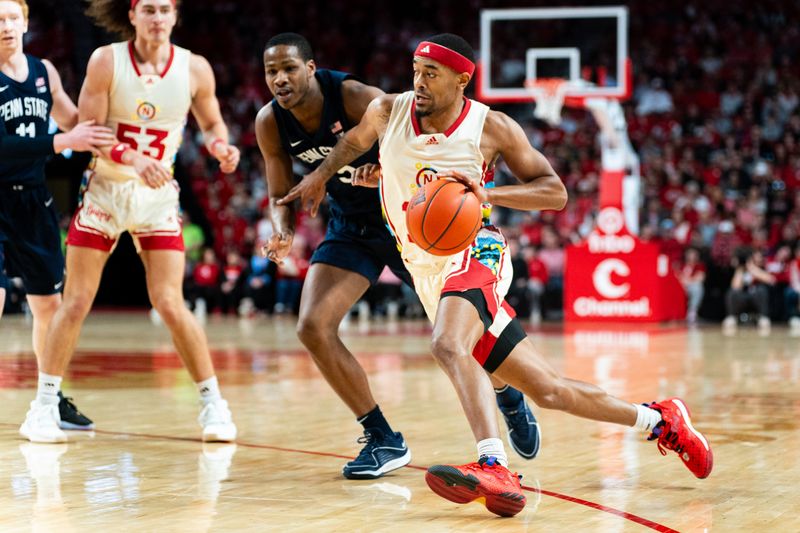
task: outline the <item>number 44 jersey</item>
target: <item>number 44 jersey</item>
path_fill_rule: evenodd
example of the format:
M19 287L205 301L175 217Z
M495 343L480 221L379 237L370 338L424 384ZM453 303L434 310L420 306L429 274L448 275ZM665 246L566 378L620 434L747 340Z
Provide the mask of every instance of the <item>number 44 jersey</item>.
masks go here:
M159 161L171 171L183 136L183 132L191 105L190 70L191 51L172 45L167 63L160 74L142 74L135 60L133 42L127 41L112 44L114 69L109 96L109 106L106 125L111 128L119 141L128 144L132 149ZM94 170L99 177L121 180L140 179L133 167L119 164L104 158L97 158L94 163Z
M0 135L14 135L31 138L41 137L48 134L50 113L52 105L48 73L42 61L32 56L26 55L28 66L28 77L23 81L18 81L0 72L0 131ZM4 158L0 163L0 184L27 185L44 184L44 173L45 157L29 159Z

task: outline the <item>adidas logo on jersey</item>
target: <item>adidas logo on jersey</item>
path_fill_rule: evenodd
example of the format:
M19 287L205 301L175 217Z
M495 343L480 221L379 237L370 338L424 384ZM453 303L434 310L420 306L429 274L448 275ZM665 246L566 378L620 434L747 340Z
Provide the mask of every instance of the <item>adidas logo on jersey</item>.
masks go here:
M437 145L440 143L439 142L435 136L431 136L425 144L426 146L431 145Z

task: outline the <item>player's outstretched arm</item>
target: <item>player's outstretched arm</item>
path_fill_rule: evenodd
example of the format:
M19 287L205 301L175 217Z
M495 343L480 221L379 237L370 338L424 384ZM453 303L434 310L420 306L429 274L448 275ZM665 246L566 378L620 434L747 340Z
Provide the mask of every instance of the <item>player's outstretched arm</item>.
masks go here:
M229 144L229 136L227 127L223 120L218 99L215 94L215 80L212 68L204 57L192 54L190 66L192 81L193 93L191 110L203 134L205 145L211 155L219 161L221 170L226 173L232 173L238 165L240 154L238 148Z
M13 135L7 135L4 124L0 124L0 159L24 160L37 159L61 152L66 149L72 149L78 151L91 151L97 154L97 148L113 144L114 137L110 130L102 126L97 126L92 122L78 124L78 109L63 89L59 74L49 61L42 60L47 70L51 94L53 102L51 115L62 130L69 133L60 133L53 135L40 135L34 138L30 138Z
M491 111L486 118L483 138L489 144L489 148L502 157L510 170L521 183L517 185L501 186L485 190L487 201L492 204L522 210L561 210L567 203L567 191L561 180L545 157L531 146L524 132L518 123L503 113Z
M318 168L306 176L282 198L277 201L277 205L286 205L298 198L302 201L300 205L314 217L325 194L325 183L341 168L369 150L379 138L380 134L385 130L396 95L383 95L371 101L361 121L343 136Z
M255 127L257 140L265 165L265 170L270 207L270 216L273 224L274 232L268 243L263 247L262 252L265 256L279 264L290 252L293 239L295 216L293 204L278 205L276 200L287 194L293 185L293 174L291 158L282 146L275 117L271 104L267 104L259 112L256 118Z

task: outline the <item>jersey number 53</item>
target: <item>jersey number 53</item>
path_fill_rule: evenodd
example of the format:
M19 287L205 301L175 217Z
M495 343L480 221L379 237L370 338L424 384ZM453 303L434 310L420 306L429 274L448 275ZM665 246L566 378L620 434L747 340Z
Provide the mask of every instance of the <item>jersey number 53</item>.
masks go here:
M163 142L169 135L169 131L149 128L143 128L134 125L119 123L116 135L118 140L131 146L131 148L157 160L161 160L165 152L166 147ZM145 149L139 150L140 142L146 135L147 139L143 143Z

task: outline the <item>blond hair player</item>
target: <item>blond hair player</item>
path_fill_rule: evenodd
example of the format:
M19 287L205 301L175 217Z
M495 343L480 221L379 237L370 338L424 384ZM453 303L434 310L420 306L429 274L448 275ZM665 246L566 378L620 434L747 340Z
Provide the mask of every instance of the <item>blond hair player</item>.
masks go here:
M131 233L146 271L149 298L169 329L179 355L197 385L202 404L199 420L204 441L233 441L237 433L226 401L221 397L204 332L184 305L182 285L185 264L178 200L178 188L171 172L187 116L190 109L202 130L208 151L219 161L222 172L234 172L239 160L239 151L228 143L228 135L215 94L214 74L207 60L169 42L177 17L177 1L165 0L92 0L88 13L103 27L131 39L98 48L91 56L79 100L80 119L93 119L112 128L119 142L95 158L85 176L81 201L68 232L67 275L63 303L52 320L41 363L43 374L50 379L49 388L57 390L97 291L106 260L124 231ZM20 432L34 442L60 442L67 438L37 395Z

